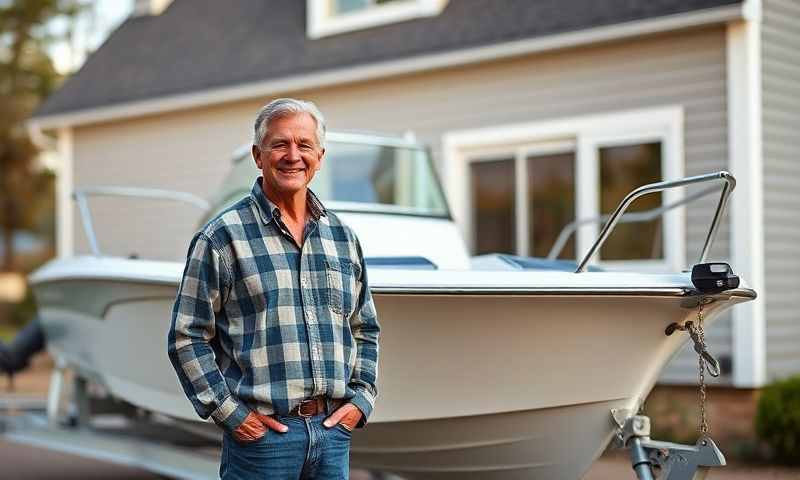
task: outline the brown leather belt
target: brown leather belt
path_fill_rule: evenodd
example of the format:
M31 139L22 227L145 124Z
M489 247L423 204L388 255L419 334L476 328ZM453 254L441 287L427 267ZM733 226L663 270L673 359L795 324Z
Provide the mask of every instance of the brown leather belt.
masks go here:
M289 412L289 416L296 416L306 418L327 412L327 399L323 396L305 400ZM337 400L334 404L334 408L338 408L338 404L342 403Z

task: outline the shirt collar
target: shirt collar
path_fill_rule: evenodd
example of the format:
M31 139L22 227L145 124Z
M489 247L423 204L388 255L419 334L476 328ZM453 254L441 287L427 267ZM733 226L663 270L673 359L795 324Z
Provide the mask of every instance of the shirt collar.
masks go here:
M258 177L253 185L250 196L254 201L259 211L259 215L266 225L276 217L280 217L280 213L278 207L271 202L264 194L262 188L263 177ZM320 217L328 215L325 207L316 195L309 189L307 192L307 206L312 217L315 221L319 221Z

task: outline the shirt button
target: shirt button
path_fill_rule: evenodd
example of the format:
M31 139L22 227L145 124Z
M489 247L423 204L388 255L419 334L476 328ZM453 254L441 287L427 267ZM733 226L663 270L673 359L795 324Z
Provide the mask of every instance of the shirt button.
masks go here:
M301 280L301 284L303 287L307 287L308 285L308 283L305 278L302 278Z
M314 316L313 311L309 310L305 312L309 320L313 320Z

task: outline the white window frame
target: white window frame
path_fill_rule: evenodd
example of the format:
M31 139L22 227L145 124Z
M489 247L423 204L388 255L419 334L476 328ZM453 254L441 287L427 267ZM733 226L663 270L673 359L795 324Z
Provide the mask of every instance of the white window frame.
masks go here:
M449 0L401 0L382 5L378 5L359 11L336 14L332 8L332 0L307 0L307 35L314 39L337 34L365 29L387 24L420 18L435 16L441 13Z
M455 220L468 242L472 242L472 226L471 195L469 185L469 161L477 156L485 156L485 152L536 152L530 147L551 145L555 142L575 141L576 218L590 218L599 215L599 166L598 149L602 147L645 143L660 141L662 146L662 180L673 180L684 176L683 126L684 110L678 105L658 108L590 115L536 122L447 132L443 137L444 158L443 171L444 184ZM680 207L665 214L663 232L664 257L660 260L599 261L594 259L591 264L605 265L611 268L662 271L679 271L685 267L686 255L685 210ZM576 261L581 260L599 234L599 225L584 225L576 233ZM671 189L663 192L663 204L679 201L684 195L683 189ZM517 211L518 219L525 213Z

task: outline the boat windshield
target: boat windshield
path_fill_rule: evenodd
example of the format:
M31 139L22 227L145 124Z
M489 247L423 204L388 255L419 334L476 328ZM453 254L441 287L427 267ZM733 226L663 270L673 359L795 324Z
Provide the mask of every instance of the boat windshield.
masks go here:
M443 194L426 151L418 148L358 143L329 142L323 166L309 186L327 206L335 211L348 211L394 213L441 217L449 217Z
M427 151L414 144L404 141L333 133L329 135L322 167L309 186L328 208L334 211L401 214L431 217L449 218L449 213L443 192ZM243 149L235 158L233 167L212 204L207 220L249 193L253 182L259 173L249 153Z

